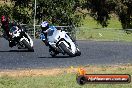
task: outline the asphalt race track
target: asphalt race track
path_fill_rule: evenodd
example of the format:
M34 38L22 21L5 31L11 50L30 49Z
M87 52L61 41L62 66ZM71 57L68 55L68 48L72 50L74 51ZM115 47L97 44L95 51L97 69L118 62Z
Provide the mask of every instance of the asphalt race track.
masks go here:
M66 55L59 54L56 58L52 58L49 54L48 51L48 47L45 46L41 40L35 39L34 42L34 46L35 52L28 52L25 50L18 50L17 47L10 48L8 45L8 41L2 38L0 38L0 69L8 69L31 68L41 68L64 67L86 65L90 64L103 65L107 64L109 65L113 64L128 63L132 63L132 42L126 42L128 43L122 42L106 42L88 41L77 41L77 45L78 44L81 51L82 51L82 55L80 56L71 58Z

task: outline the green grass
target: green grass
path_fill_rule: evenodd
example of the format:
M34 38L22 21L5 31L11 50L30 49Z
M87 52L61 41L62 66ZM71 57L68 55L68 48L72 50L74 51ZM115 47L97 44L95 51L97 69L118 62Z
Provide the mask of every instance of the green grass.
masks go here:
M105 41L126 41L131 42L132 40L132 34L128 34L124 31L123 30L111 29L93 29L83 28L79 28L76 34L76 38L79 40L90 40Z
M81 27L77 28L76 37L77 40L89 40L104 41L127 41L131 42L132 40L132 34L127 34L126 31L123 30L121 26L121 24L116 17L112 17L110 21L109 19L109 23L108 27L102 28L103 27L99 24L97 24L97 23L94 19L90 17L86 17L86 18L87 19L83 20L83 24L85 24Z
M77 85L76 79L76 75L74 74L69 74L65 75L61 75L56 77L32 77L16 78L12 78L8 77L8 78L6 77L1 79L0 84L0 88L132 88L132 83L128 84L86 84L82 86L78 84Z
M91 29L100 28L102 28L102 27L98 22L97 24L97 20L96 22L92 17L88 16L86 18L82 20L83 25L81 26L84 27L82 26L87 27ZM114 17L114 16L107 22L109 23L107 27L104 28L111 28L122 29L121 23L120 22L117 17Z
M86 84L82 86L78 84L77 85L76 78L76 74L75 72L69 73L63 72L65 73L58 74L60 75L48 76L39 76L31 77L33 76L25 77L12 77L6 76L0 77L0 88L132 88L132 83L126 84ZM86 68L88 74L92 74L90 73L97 74L97 73L100 74L128 74L132 75L132 66L90 66ZM51 71L52 73L52 70Z

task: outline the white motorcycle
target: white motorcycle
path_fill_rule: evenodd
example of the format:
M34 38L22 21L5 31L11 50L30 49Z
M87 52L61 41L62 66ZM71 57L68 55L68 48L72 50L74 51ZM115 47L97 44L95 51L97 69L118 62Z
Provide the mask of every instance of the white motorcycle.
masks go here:
M17 26L13 26L11 29L10 35L12 35L12 41L10 41L14 43L11 43L14 45L12 46L17 46L19 50L20 49L28 49L30 51L34 52L33 45L33 41L29 35L28 36L28 32L27 34L23 29L19 29Z
M53 34L49 36L48 34L47 37L49 44L51 48L49 51L51 56L54 57L58 54L60 53L65 54L66 54L72 57L75 56L80 56L81 55L81 51L79 49L71 39L68 35L67 32L60 30L54 30Z

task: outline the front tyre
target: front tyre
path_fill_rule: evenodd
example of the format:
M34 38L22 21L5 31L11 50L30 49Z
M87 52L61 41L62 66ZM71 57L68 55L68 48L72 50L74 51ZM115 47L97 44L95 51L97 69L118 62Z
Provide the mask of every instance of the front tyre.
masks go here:
M62 50L70 56L73 57L76 55L72 52L72 50L67 47L62 41L59 45Z
M29 51L34 52L34 51L33 47L30 46L28 42L24 39L21 41L25 46L27 48L28 48Z

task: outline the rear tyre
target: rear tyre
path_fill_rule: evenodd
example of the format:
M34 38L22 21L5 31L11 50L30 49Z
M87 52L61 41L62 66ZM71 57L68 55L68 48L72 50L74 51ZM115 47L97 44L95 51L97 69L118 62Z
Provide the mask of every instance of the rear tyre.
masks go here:
M33 47L30 46L26 40L22 40L22 43L26 46L24 47L28 48L29 51L34 52L34 51Z
M69 56L74 57L76 55L70 50L72 49L69 49L62 41L59 45L63 51L69 55Z

